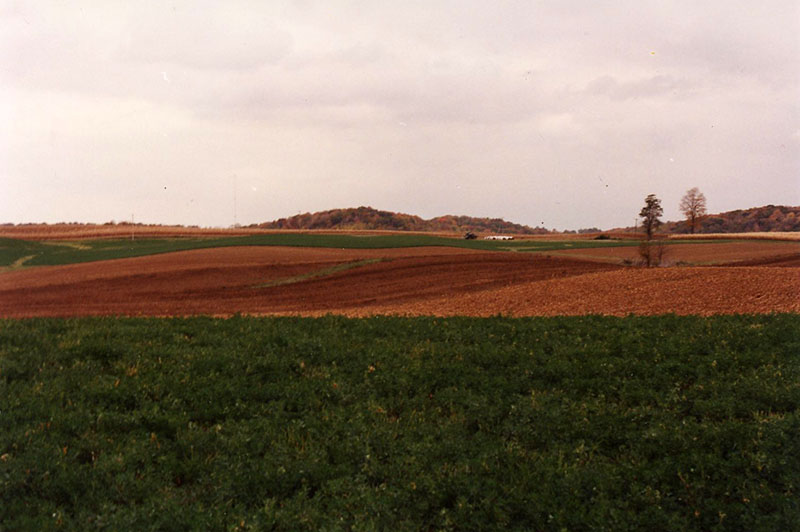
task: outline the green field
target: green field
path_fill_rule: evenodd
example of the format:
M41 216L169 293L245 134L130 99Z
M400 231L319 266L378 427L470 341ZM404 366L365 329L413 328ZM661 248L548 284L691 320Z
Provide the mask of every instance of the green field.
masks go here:
M422 246L441 246L488 250L544 251L596 247L638 245L638 241L586 240L556 241L542 241L528 240L506 241L467 240L423 235L394 235L366 236L327 234L276 234L218 238L128 239L105 239L70 241L30 241L0 237L0 267L55 265L133 257L195 249L237 246L282 246L363 249L396 248Z
M485 319L327 318L48 319L0 320L0 530L701 530L788 531L800 529L800 319L797 314L769 316Z

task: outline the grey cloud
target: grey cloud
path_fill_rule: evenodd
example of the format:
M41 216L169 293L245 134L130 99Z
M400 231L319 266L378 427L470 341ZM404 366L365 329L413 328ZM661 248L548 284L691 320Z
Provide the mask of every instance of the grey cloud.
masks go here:
M315 109L320 111L318 119L323 122L331 109L374 109L373 117L413 124L503 123L529 120L539 112L553 109L545 103L550 98L533 73L510 72L500 66L489 63L460 64L453 66L434 58L427 62L411 62L383 53L383 62L352 65L348 53L340 60L335 57L292 63L290 68L276 65L231 78L237 81L217 84L216 89L204 91L198 110L211 112L222 118L225 114L252 119L269 118L294 112L298 120L315 119Z
M226 70L255 68L265 63L273 63L287 56L292 49L292 39L290 34L276 27L268 17L245 11L225 9L222 4L216 9L196 9L189 5L179 9L165 9L158 17L133 17L126 20L122 45L118 51L118 57L123 60L134 60L146 62L165 62L197 68Z
M621 83L611 76L603 76L595 79L586 86L585 92L589 95L602 95L614 100L621 100L669 97L676 98L681 98L689 96L696 90L696 86L685 79L679 79L666 75L658 75L643 79Z
M539 2L504 0L492 3L454 0L342 2L177 1L167 4L41 0L0 9L0 96L10 95L14 122L0 129L9 157L0 162L0 190L0 210L17 219L45 217L37 199L53 171L59 174L59 192L41 205L76 196L72 209L80 213L79 199L93 200L85 179L103 175L101 190L108 214L137 196L135 182L173 181L174 177L192 175L192 197L204 202L186 213L193 223L208 223L221 178L235 171L271 193L253 200L253 222L302 210L333 207L325 202L385 203L381 207L431 215L449 212L516 217L515 221L561 227L629 225L642 196L655 190L671 206L689 186L699 186L717 204L799 201L796 177L800 30L797 2L742 3L629 0L599 3L574 0ZM159 213L179 223L182 211L164 201L150 205L155 222ZM597 194L603 194L604 208L596 208ZM52 138L64 149L49 147ZM336 197L327 192L336 183Z
M738 36L706 35L695 35L684 41L673 44L670 60L674 68L692 69L699 74L726 84L739 82L744 79L753 79L763 84L774 85L792 81L796 82L800 77L800 63L797 59L798 42L794 47L785 42L781 43L742 38Z

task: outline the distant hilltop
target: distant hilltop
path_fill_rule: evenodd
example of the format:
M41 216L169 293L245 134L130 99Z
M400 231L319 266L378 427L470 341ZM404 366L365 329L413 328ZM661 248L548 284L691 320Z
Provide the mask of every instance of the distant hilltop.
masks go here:
M550 234L556 231L514 223L498 218L480 218L468 216L445 215L427 220L415 215L386 211L362 206L357 208L335 209L312 213L307 213L249 226L251 228L272 229L309 230L317 229L414 231L423 232L463 232L525 235ZM697 233L732 233L800 231L800 206L782 206L768 205L754 208L736 210L704 216ZM664 222L659 232L671 234L684 234L690 232L686 220ZM577 230L581 233L602 232L599 228ZM633 231L633 227L612 229L612 231ZM576 231L565 231L572 234Z
M309 229L378 230L436 232L468 232L522 234L532 235L552 233L545 228L535 228L506 221L499 218L480 218L465 216L446 215L426 220L418 216L379 210L364 206L356 208L335 209L313 213L307 213L264 223L251 225L250 227L264 229Z
M759 232L787 232L800 231L800 206L782 206L769 205L741 210L736 210L715 214L705 215L697 231L699 233L736 233ZM677 234L683 234L691 232L685 220L677 222L667 222L662 227L662 232Z
M22 238L34 240L88 238L153 238L187 236L224 236L253 234L261 230L359 230L432 232L437 233L535 235L559 234L558 231L512 223L499 218L482 218L447 215L425 220L418 216L374 209L370 207L357 207L302 214L269 222L242 227L237 225L226 229L191 226L174 226L112 221L101 224L72 222L51 224L41 223L0 223L0 238ZM775 232L800 232L800 206L765 206L742 209L704 216L696 232L700 234L711 234ZM686 220L663 222L658 233L679 235L690 233ZM632 233L635 228L631 226L612 229L605 231L595 227L565 231L561 234L582 233L593 237L600 233Z

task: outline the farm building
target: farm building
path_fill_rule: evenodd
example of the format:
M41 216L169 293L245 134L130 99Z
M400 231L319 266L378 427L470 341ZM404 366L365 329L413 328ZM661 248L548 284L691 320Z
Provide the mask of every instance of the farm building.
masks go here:
M505 235L492 235L484 237L485 240L513 240L514 238L513 236Z

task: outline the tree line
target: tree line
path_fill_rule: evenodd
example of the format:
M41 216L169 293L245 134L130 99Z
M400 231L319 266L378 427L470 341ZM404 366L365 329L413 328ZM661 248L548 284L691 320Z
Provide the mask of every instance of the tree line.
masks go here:
M639 213L646 238L639 246L639 253L643 263L648 267L659 265L663 260L666 250L663 241L653 242L654 234L663 223L660 218L663 214L663 209L660 201L655 194L649 194L645 199L645 204ZM685 217L691 233L694 234L699 227L703 218L707 213L707 207L705 195L695 187L688 190L681 200L679 207Z
M363 206L357 208L335 209L313 213L307 213L250 226L268 229L337 229L360 230L385 230L439 232L462 232L466 231L520 234L547 234L551 232L547 229L512 223L499 218L482 218L448 215L426 220L418 216L379 210Z
M767 232L789 232L800 231L800 206L781 206L769 205L747 209L729 211L716 214L708 214L706 196L695 187L688 190L681 199L679 207L685 219L675 222L662 222L660 217L663 213L660 201L653 193L647 196L644 206L639 214L646 237L650 240L654 231L661 229L662 233L677 234Z

